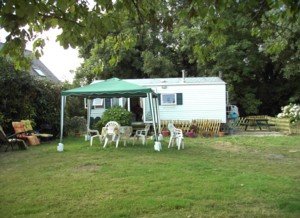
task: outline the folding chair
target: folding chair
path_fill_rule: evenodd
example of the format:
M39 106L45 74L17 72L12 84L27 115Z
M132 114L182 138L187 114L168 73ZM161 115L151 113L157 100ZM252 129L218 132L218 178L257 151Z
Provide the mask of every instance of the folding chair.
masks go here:
M19 149L25 149L23 150L27 149L27 145L24 140L19 139L15 136L17 135L15 134L8 136L7 137L3 130L2 126L0 126L0 139L2 143L6 145L5 153L8 149L10 145L11 147L11 149L14 150L13 146L16 145L18 145Z
M25 131L28 133L32 133L31 134L36 136L40 138L41 139L49 140L50 139L53 137L53 134L45 133L40 133L34 130L33 129L32 124L31 126L31 121L29 120L21 120L21 123L23 123Z
M32 135L30 132L26 132L25 127L24 129L24 124L21 122L12 122L12 125L14 129L16 137L19 139L26 140L28 141L29 145L36 145L40 144L40 142L36 135Z

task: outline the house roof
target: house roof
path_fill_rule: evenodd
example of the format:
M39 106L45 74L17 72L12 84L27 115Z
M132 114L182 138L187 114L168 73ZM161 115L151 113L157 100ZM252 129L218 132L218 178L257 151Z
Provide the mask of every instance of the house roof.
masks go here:
M152 93L155 97L156 95L152 89L144 87L116 78L110 78L112 79L104 80L105 81L96 82L92 84L77 88L64 91L62 91L62 96L71 96L69 95L77 96L81 96L93 98L122 97L127 97L125 98L134 97L146 97L148 93Z
M29 73L33 76L40 79L45 79L51 81L55 83L59 83L61 82L40 60L33 57L32 62L32 63ZM32 52L28 50L25 50L25 56L32 56ZM0 49L4 46L4 45L5 44L0 42Z
M32 65L30 70L30 74L35 76L39 78L47 77L45 78L55 83L60 83L61 81L45 66L41 60L33 58L35 59L32 60ZM41 73L45 75L46 76L41 75Z

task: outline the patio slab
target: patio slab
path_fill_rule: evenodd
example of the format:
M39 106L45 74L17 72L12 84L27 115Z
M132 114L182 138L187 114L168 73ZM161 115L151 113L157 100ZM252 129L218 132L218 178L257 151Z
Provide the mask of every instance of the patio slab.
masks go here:
M259 136L257 137L262 136L283 136L287 135L280 132L274 131L261 131L249 130L247 131L239 131L233 134L233 135L244 136Z

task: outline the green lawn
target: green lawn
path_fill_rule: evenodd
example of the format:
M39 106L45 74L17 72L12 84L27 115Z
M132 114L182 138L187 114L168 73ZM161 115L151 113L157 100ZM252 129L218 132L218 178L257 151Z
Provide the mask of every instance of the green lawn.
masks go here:
M105 149L96 145L95 140L93 148L81 138L65 138L65 151L60 153L56 151L57 141L30 148L25 151L0 152L0 217L123 217L300 217L300 136L264 137L241 137L205 138L186 139L186 150L167 149L167 140L163 144L163 152L155 152L150 142L145 146L139 144L124 146L122 142L117 150L112 144Z

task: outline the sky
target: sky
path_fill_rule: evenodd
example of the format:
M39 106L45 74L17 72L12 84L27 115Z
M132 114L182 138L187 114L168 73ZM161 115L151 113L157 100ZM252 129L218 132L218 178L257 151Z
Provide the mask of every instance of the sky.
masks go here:
M51 29L40 36L45 39L45 46L43 50L44 54L40 59L46 66L59 80L72 82L74 75L70 73L70 70L75 71L78 66L84 61L78 57L78 50L70 48L65 49L56 41L56 37L61 31L57 29ZM5 43L5 36L8 34L4 30L0 30L0 41ZM32 50L32 41L26 44L26 49Z

